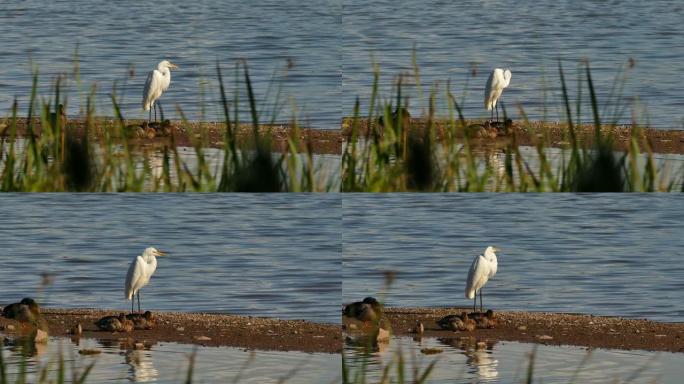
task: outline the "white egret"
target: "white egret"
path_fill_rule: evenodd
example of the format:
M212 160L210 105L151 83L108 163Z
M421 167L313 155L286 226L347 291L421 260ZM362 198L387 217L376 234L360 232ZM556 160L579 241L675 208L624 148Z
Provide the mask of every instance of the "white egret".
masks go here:
M465 291L465 297L469 299L474 299L474 303L473 310L475 311L477 299L476 295L479 290L480 295L480 311L482 311L482 289L489 279L493 277L496 273L498 264L495 252L499 251L498 249L492 246L488 246L485 251L484 255L480 255L474 258L469 271Z
M156 100L160 98L163 92L167 90L170 84L171 78L170 69L175 69L179 68L168 60L164 60L158 63L157 69L150 71L147 78L143 94L142 106L145 111L150 111L149 119L151 120L151 108L154 107L155 117L155 123L156 121Z
M496 109L497 119L498 123L498 109L497 102L505 88L509 86L511 78L511 71L508 69L495 68L491 73L487 81L485 89L484 105L487 111L492 111L492 119L494 114L493 109Z
M165 256L167 254L152 247L149 247L144 250L143 254L135 257L132 261L128 270L125 283L125 296L128 300L132 300L132 304L131 314L134 310L134 297L137 292L138 302L138 306L139 312L141 312L140 299L140 295L139 290L148 284L151 277L155 271L157 266L156 256Z

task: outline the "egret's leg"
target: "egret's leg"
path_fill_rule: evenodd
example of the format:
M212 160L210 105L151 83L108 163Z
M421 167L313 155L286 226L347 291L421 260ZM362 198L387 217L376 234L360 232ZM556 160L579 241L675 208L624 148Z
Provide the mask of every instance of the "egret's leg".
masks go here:
M473 311L474 313L476 310L477 296L477 292L474 296Z
M139 313L143 313L141 312L140 299L140 295L139 290L137 295L138 299L138 305Z
M131 299L131 314L134 313L134 307L135 299L133 296Z
M152 110L150 107L149 112L148 124L150 121L151 123L152 115Z
M499 122L498 111L498 102L496 106L495 105L496 113L496 120L497 124Z
M480 290L480 312L483 312L482 295L482 287Z

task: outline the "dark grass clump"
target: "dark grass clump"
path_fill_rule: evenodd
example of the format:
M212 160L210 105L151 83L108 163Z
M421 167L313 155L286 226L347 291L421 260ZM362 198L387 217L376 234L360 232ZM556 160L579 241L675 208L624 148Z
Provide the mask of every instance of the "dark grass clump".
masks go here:
M220 86L220 105L225 117L222 159L210 159L207 155L208 137L201 123L199 130L187 121L180 107L175 107L181 117L181 129L189 133L193 153L179 152L173 133L166 124L160 126L128 124L121 111L116 86L110 97L114 115L113 122L95 122L95 86L81 99L85 102L77 119L69 120L66 115L67 103L64 90L66 76L57 76L50 100L38 96L38 71L34 69L32 90L28 108L26 133L20 138L17 131L18 103L13 104L12 113L0 135L0 191L37 191L120 192L151 191L178 192L196 191L203 192L257 191L262 192L297 191L337 191L336 174L329 175L318 173L313 164L313 150L309 145L301 154L298 134L291 135L284 153L272 153L269 132L259 132L263 128L246 60L240 60L235 65L234 93L228 96L218 62L217 75ZM237 131L239 126L239 97L242 86L246 90L248 109L253 130L252 140L238 140ZM140 145L140 140L161 135L168 136L169 143L161 149L151 151ZM269 119L272 126L282 106L279 90ZM192 155L192 165L184 161L184 154ZM290 122L298 132L297 120ZM75 75L78 83L78 64ZM40 119L40 128L34 123Z
M538 132L528 120L522 107L518 107L523 119L521 128L536 132L541 139L535 143L535 167L524 157L503 104L504 123L467 123L460 102L454 97L447 82L443 100L437 98L439 83L433 87L421 117L425 124L414 126L407 109L410 100L402 96L402 85L407 74L398 75L390 102L378 103L379 68L375 66L366 135L359 135L361 125L360 104L357 97L342 158L342 190L347 192L448 191L470 192L489 191L533 192L610 191L672 191L677 180L671 178L666 169L659 169L648 145L638 145L639 127L634 125L629 150L622 154L614 152L611 134L602 132L602 120L588 62L579 64L576 107L573 111L563 69L560 61L558 70L562 91L563 109L566 113L568 129L565 139L570 145L561 150L560 159L551 159L545 144L545 131ZM579 141L574 123L579 117L587 93L591 104L595 132L592 146ZM435 104L446 105L448 112L442 132L439 138L434 132ZM618 125L620 111L625 107L618 106L607 127L611 129ZM421 96L420 79L414 53L414 82ZM500 147L494 152L485 145L490 141ZM500 141L495 139L505 133L508 140ZM621 100L619 96L616 101L607 104L619 106ZM588 90L583 98L582 89Z

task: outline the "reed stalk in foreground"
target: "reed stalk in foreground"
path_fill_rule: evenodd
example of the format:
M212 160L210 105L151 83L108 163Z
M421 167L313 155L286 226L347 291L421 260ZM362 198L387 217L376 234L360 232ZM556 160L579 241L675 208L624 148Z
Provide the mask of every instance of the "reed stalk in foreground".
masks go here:
M401 111L407 107L408 99L402 95L403 74L398 77L392 98L376 108L375 104L378 97L379 69L375 68L365 137L361 132L361 110L359 100L355 104L342 160L342 190L349 192L433 191L438 192L454 191L469 192L487 191L534 192L638 192L672 191L677 183L684 180L681 174L670 175L667 165L658 167L648 144L641 146L638 140L640 129L635 124L628 150L621 154L614 152L612 135L604 132L604 127L588 61L582 63L577 92L576 111L574 115L562 65L559 60L558 70L562 91L562 99L568 128L566 134L569 149L562 149L558 161L554 163L542 139L535 144L536 162L535 166L523 155L517 142L515 131L509 132L510 141L503 147L503 158L483 156L475 146L483 141L475 138L476 133L486 132L486 125L469 125L461 107L448 83L442 101L438 97L437 86L432 89L422 118L425 122L421 128L413 125L410 119L400 118ZM593 147L579 141L575 123L579 118L583 101L582 88L587 89L593 118L594 136ZM438 118L435 112L439 100L447 104L447 118ZM616 127L623 107L617 105L608 128ZM522 127L534 133L534 128L521 107ZM437 119L446 120L440 137L434 132ZM415 84L420 84L417 66L414 65ZM611 94L620 94L622 87L618 85ZM509 118L504 107L504 123ZM505 124L495 129L508 129Z
M207 154L208 138L204 128L194 129L180 107L176 107L181 119L181 129L188 131L193 152L191 157L180 153L173 137L158 151L141 150L136 144L135 137L143 128L128 124L120 108L115 86L110 98L115 119L113 123L105 123L95 118L95 87L91 88L84 100L82 124L69 124L65 114L69 102L63 92L63 77L58 77L53 87L53 94L50 99L43 99L38 94L39 72L34 68L32 89L28 107L26 132L23 138L19 138L17 123L19 115L18 104L15 99L7 126L0 133L0 191L72 191L95 192L162 191L168 192L199 191L212 192L243 191L248 192L329 191L334 188L336 174L327 175L314 165L312 149L308 145L303 153L297 151L300 146L297 121L292 121L293 131L284 154L272 152L269 133L259 132L262 125L247 61L240 61L235 64L235 88L231 99L227 94L220 66L216 66L220 90L221 107L224 117L222 157L214 160ZM252 129L252 140L248 143L238 140L240 83L244 84ZM274 122L281 103L276 99L270 122ZM35 123L37 118L40 122L40 134ZM98 129L101 135L93 134Z

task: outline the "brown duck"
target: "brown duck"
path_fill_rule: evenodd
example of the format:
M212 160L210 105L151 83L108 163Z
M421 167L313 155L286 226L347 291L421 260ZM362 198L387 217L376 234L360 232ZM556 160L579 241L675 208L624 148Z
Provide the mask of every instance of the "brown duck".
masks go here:
M115 332L131 332L134 328L134 323L130 320L127 319L124 313L121 313L117 316L106 316L98 320L95 324L98 328L104 331Z
M144 314L131 313L126 315L126 319L132 321L134 325L134 329L139 330L148 330L153 328L155 324L153 317L150 311L145 311Z
M454 331L471 331L475 330L476 326L476 322L472 319L470 319L466 313L463 312L459 315L449 315L439 319L436 323L443 329Z

